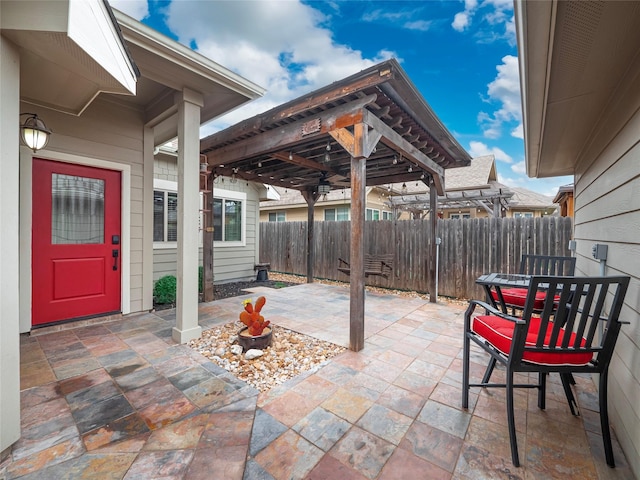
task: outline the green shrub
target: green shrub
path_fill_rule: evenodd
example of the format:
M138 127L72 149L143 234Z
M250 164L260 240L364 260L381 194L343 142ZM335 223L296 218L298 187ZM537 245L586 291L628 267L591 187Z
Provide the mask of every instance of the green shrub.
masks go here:
M167 275L157 280L154 286L153 294L155 299L156 303L161 304L174 304L176 300L176 277L172 275Z

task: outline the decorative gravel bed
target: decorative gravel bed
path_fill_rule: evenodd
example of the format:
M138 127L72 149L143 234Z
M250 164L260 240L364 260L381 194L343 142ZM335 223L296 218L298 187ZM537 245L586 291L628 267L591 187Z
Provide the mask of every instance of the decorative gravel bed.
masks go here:
M288 380L306 371L319 368L331 358L345 351L346 348L324 341L278 326L273 326L273 334L272 345L263 350L263 355L247 361L244 353L232 353L232 347L237 346L237 333L244 325L240 322L234 322L203 331L201 338L189 342L189 346L232 374L263 392Z
M266 391L306 371L318 368L337 354L344 352L346 348L274 325L272 346L265 349L263 355L248 361L244 353L238 354L232 352L232 347L238 344L235 340L238 332L244 325L238 321L204 331L201 338L191 341L188 345L238 378L250 384L262 392ZM216 286L215 298L220 299L249 293L244 289L259 286L282 288L306 282L306 277L274 272L270 272L268 282L240 282ZM387 294L394 294L405 297L429 299L429 294L367 286L366 290ZM316 279L318 283L341 286L348 289L350 284L335 281ZM439 297L440 301L459 304L466 304L468 300Z

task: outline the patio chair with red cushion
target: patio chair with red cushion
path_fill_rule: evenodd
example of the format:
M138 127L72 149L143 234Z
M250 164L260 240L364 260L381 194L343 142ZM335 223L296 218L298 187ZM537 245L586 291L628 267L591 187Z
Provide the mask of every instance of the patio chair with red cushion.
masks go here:
M575 268L576 258L568 256L556 256L534 255L524 254L521 259L519 274L532 275L573 276L575 273ZM506 288L501 291L504 301L504 306L510 308L515 316L517 310L523 310L527 293L527 288ZM538 292L534 306L534 310L539 311L542 309L542 303L545 296L545 292ZM499 301L498 295L496 291L492 291L491 294L495 302Z
M497 387L506 388L506 409L513 464L518 468L519 462L514 413L514 388L538 388L538 408L545 409L545 376L551 372L559 372L562 377L574 373L599 373L599 398L600 420L607 464L614 468L614 462L607 408L607 386L608 370L621 325L619 316L629 282L629 277L571 277L535 276L531 278L522 318L514 317L482 301L472 300L465 314L465 323L463 357L463 382L462 407L466 409L469 403L469 388L474 387ZM506 384L490 383L484 380L480 383L470 383L470 350L471 340L488 353L492 359L504 365L506 372ZM514 375L517 371L538 373L538 383L514 384ZM538 294L543 291L542 309L535 314ZM477 306L482 308L482 314L473 315ZM605 301L608 308L608 315L605 311Z

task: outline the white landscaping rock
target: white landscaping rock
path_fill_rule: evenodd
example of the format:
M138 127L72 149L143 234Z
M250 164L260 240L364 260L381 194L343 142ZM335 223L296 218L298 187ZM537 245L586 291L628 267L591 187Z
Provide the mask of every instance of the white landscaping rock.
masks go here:
M228 340L229 344L233 344L234 343L237 341L238 337L237 335L231 335Z
M242 354L243 350L243 349L241 345L232 345L230 348L231 352L236 355L238 355Z
M263 355L265 353L261 350L257 349L251 349L246 352L245 357L248 360L252 360L259 357Z

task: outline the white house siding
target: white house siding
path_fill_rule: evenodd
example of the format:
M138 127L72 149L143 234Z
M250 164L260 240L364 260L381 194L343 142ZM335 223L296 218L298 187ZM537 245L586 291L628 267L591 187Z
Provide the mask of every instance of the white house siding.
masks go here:
M620 87L618 100L610 105L578 164L575 179L575 238L577 242L577 274L598 275L602 266L591 257L591 248L594 243L608 244L608 256L606 264L606 275L622 274L631 276L631 281L622 312L622 320L629 321L631 325L623 325L610 370L609 386L610 416L617 437L636 476L640 477L640 386L640 135L640 113L640 94L638 74L640 69L637 65Z
M83 113L81 118L29 105L21 105L22 110L37 113L54 132L46 149L38 152L37 157L99 166L104 168L124 166L128 172L123 173L123 202L130 215L122 218L123 228L122 257L123 277L123 313L137 312L142 310L143 193L143 165L142 161L143 129L142 113L138 111L104 99L97 99ZM31 245L22 252L30 257L21 259L21 265L28 267L21 269L21 276L25 275L30 279ZM30 312L21 312L21 331L28 331L30 327ZM20 206L24 210L21 222L30 222L31 207L23 201ZM30 239L26 235L21 242L30 244ZM20 186L30 192L30 184ZM126 231L130 231L130 236L126 239ZM28 176L30 177L30 164L28 164Z

